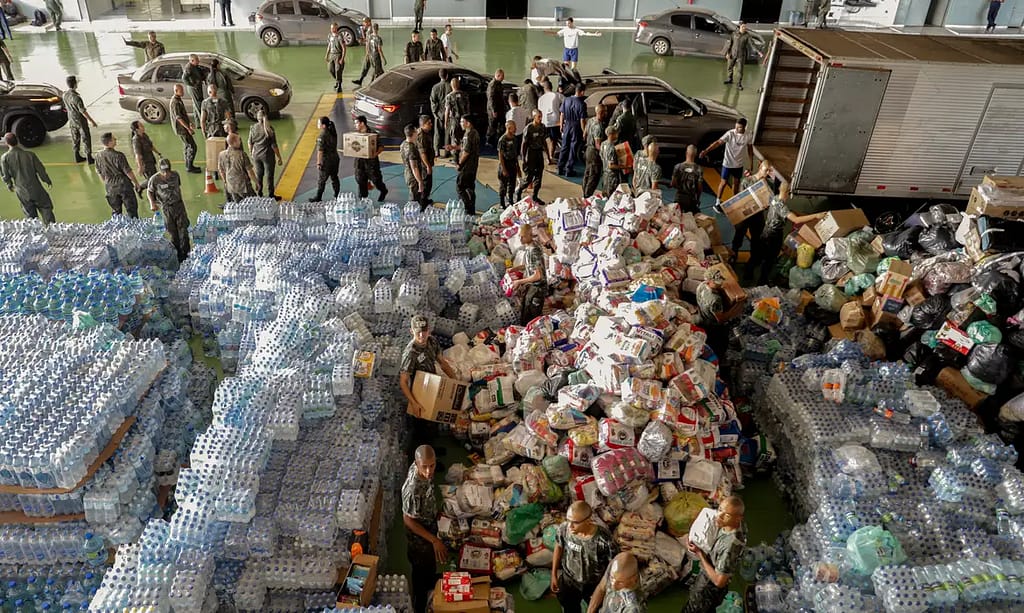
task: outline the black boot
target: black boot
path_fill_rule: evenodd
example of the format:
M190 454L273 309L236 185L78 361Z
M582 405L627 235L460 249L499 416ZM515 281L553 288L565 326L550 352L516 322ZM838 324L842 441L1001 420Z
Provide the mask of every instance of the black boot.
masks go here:
M378 202L385 202L386 197L388 193L388 189L386 187L382 187L382 188L379 193Z
M87 157L87 163L90 165L94 165L95 163L95 161L92 155L90 153Z
M76 151L74 155L75 155L75 163L78 164L86 161L86 158L79 155L77 151Z

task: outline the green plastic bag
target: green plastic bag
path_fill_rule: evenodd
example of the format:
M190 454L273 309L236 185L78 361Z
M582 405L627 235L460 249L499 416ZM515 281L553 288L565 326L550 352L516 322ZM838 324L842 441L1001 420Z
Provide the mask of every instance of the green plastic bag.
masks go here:
M977 344L997 344L1001 342L1002 338L1002 332L995 326L986 321L978 321L972 323L967 326L966 331L969 337Z
M691 525L702 510L708 507L706 500L703 496L694 492L682 491L675 496L664 508L664 513L667 529L670 534L677 537L687 535Z
M557 544L557 540L558 524L552 524L544 529L542 535L542 539L545 547L553 552Z
M543 517L544 511L544 507L537 503L533 503L526 505L514 508L509 511L506 517L505 539L509 544L517 545L523 542L532 529L538 525Z
M523 575L520 584L520 593L523 598L530 601L536 601L543 597L550 587L551 581L551 571L547 568L534 568Z
M849 538L847 544L847 551L855 571L862 575L869 576L878 567L886 565L900 564L906 560L906 556L898 540L888 531L878 526L866 526L855 531Z
M559 455L553 455L545 458L542 462L542 466L548 478L555 484L565 484L571 479L572 475L571 468L568 460L565 456Z
M847 281L844 287L844 291L847 296L852 296L859 295L868 288L874 285L875 281L875 276L869 273L865 273L856 275Z

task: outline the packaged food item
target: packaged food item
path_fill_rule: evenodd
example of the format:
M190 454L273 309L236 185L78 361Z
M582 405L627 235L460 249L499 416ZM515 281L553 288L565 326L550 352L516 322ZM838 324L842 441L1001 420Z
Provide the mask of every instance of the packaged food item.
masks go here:
M459 568L465 571L476 574L491 574L491 548L468 544L462 547L459 557Z
M674 440L672 432L665 424L659 421L652 421L645 428L637 445L637 449L645 457L652 462L657 462L664 458L671 448Z
M604 418L599 421L599 434L598 451L605 451L613 449L630 448L634 447L636 442L634 429L613 419Z

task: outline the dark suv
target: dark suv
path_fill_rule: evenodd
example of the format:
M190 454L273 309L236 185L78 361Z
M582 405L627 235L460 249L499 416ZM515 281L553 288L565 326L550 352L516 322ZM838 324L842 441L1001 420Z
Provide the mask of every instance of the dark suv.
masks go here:
M12 132L16 134L21 144L27 147L36 147L43 143L47 133L61 128L67 123L68 118L59 89L51 85L35 83L0 81L0 126L4 132Z

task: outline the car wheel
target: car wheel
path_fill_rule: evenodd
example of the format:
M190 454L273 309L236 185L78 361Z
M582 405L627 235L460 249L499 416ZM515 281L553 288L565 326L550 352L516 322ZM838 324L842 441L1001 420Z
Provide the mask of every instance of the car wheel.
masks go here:
M267 113L269 108L266 102L259 98L251 98L244 101L242 108L245 115L252 121L256 121L258 114L261 112Z
M346 27L342 27L340 31L344 43L346 47L353 46L356 44L356 38L354 32L350 29Z
M653 40L651 44L652 51L659 56L667 56L671 54L672 48L668 39L660 37Z
M261 35L261 39L266 46L271 47L277 47L281 44L282 40L280 32L274 28L266 28Z
M166 110L160 102L150 99L146 99L141 102L139 106L139 111L140 115L147 123L154 124L164 123L166 116Z
M42 144L46 135L46 130L44 125L39 118L32 116L22 116L14 121L12 127L12 131L18 138L20 143L26 147L35 147Z

